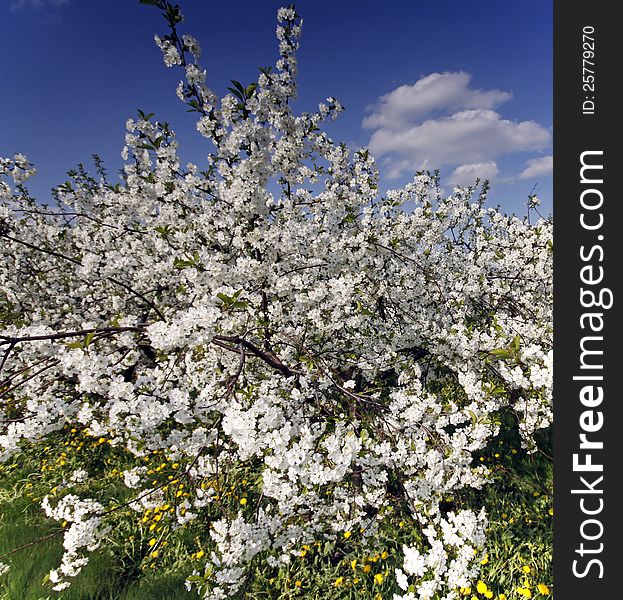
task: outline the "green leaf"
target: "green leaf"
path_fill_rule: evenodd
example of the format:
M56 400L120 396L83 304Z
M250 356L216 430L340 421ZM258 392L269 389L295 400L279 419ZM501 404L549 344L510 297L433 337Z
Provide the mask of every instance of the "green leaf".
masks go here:
M245 94L247 98L251 98L253 95L257 87L257 83L252 83L245 89Z
M504 360L513 358L513 354L507 350L502 348L497 348L499 349L494 349L489 352L489 354L493 356L495 359L500 360Z
M174 267L178 269L182 269L194 266L192 261L190 261L178 258L177 258L175 259L174 260Z

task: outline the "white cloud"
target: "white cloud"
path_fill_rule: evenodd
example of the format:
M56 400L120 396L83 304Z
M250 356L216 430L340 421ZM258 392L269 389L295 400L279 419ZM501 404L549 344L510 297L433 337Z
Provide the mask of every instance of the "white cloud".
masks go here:
M551 142L551 136L548 130L533 121L517 122L503 119L496 111L479 109L461 111L450 116L437 119L430 119L397 132L383 128L373 132L368 144L372 153L378 157L388 155L398 159L390 161L394 169L393 175L398 176L405 170L417 170L425 168L440 168L444 165L453 165L483 163L491 161L500 155L529 150L542 150Z
M526 164L526 168L519 174L519 179L529 179L541 176L546 176L551 174L553 170L553 156L549 155L529 160Z
M498 172L497 164L493 161L482 163L473 163L461 165L455 169L448 180L451 185L465 186L474 184L476 179L485 180L492 180L497 176Z
M363 124L365 128L385 128L395 130L399 129L407 123L420 118L430 113L442 110L453 111L460 109L490 109L510 99L512 94L495 89L486 91L468 88L472 76L465 72L445 72L443 73L434 73L422 78L412 85L403 85L389 93L380 97L376 107L371 114L364 119Z
M374 129L367 145L377 158L384 157L382 164L386 167L388 177L398 177L407 172L451 166L456 168L453 177L463 179L467 165L479 165L489 175L497 157L520 152L545 150L551 143L551 132L535 121L516 121L505 119L492 108L511 98L511 94L496 89L490 90L472 89L469 85L471 76L463 72L452 73L433 73L408 86L401 86L381 97L370 115L363 120L363 127Z
M17 0L10 5L10 11L18 11L32 9L38 9L45 6L51 6L56 7L61 6L68 3L70 0Z

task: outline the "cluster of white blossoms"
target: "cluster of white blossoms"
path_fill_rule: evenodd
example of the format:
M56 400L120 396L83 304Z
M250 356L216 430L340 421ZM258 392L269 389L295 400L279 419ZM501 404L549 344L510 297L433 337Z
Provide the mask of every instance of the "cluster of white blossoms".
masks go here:
M535 432L551 425L552 225L545 219L534 223L484 207L485 194L473 188L456 188L445 198L435 175L420 173L402 189L380 194L373 157L365 149L354 153L329 138L321 126L343 108L331 97L314 113L294 114L296 59L301 20L292 8L279 10L279 61L250 85L235 84L220 101L207 86L196 39L176 34L179 10L162 0L171 33L157 40L168 66L178 66L185 74L177 93L198 115L197 130L213 143L205 166L180 165L174 133L150 114L128 121L123 176L120 184L79 171L56 191L58 205L50 207L32 200L23 183L34 169L22 156L0 162L1 174L16 181L0 186L0 311L4 324L0 333L1 409L0 453L6 460L25 441L38 441L66 426L79 426L140 458L156 450L181 464L188 494L174 512L179 527L200 515L210 524L204 570L191 579L207 600L227 598L242 587L251 559L279 565L303 542L343 539L343 532L360 529L371 545L390 505L411 514L419 529L420 547L405 547L404 567L396 574L405 599L449 598L477 572L485 516L466 511L445 514L442 499L456 491L485 485L489 471L476 457L499 432L503 415L512 415L526 449L534 449ZM96 547L107 517L103 508L70 492L84 478L74 477L56 509L43 505L49 515L69 521L62 567L51 575L59 589L83 565L84 552ZM244 506L226 507L218 499L224 477L242 468L257 475L257 487ZM125 472L124 480L137 507L156 505L164 497L139 467Z
M395 569L397 585L407 594L402 595L394 594L394 600L429 600L437 595L442 600L459 600L459 588L467 588L472 580L478 575L479 563L475 561L485 542L485 532L486 520L483 509L478 515L468 509L456 512L449 512L444 519L438 512L432 516L417 515L423 527L422 532L427 539L428 549L423 553L417 548L403 546L404 557L403 568Z
M101 528L101 518L104 506L92 500L83 500L72 494L66 494L54 508L51 504L47 495L42 501L42 508L47 516L58 521L63 521L65 528L63 543L64 552L59 569L52 570L49 574L49 579L55 591L60 591L70 586L69 579L78 575L82 569L88 562L88 557L83 554L87 551L92 552L99 547L103 535L107 533L108 528Z

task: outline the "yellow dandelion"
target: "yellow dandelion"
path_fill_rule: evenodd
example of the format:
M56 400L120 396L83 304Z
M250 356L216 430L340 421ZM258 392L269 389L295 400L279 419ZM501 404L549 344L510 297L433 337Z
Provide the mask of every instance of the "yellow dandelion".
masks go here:
M159 554L159 551L157 550L155 550L149 555L153 558L157 558Z
M518 594L522 595L526 598L531 598L532 594L529 588L523 587L518 587L516 590Z
M374 579L375 583L380 584L383 582L383 576L381 573L377 573L374 577Z
M157 540L155 538L151 538L148 543L150 547L152 547L156 544Z
M549 595L550 593L548 586L542 583L539 583L537 586L538 591L543 595Z
M297 587L301 587L302 583L302 581L300 580L296 580L294 584Z
M478 593L481 594L485 594L485 593L488 589L486 583L481 580L478 580L476 588Z
M199 559L203 557L205 553L204 552L203 550L199 550L195 555L196 558Z
M530 567L528 565L524 565L523 567L522 565L522 571L527 574L529 574L531 571Z
M243 506L247 504L247 498L244 498L244 497L240 499L240 504Z
M366 564L363 569L364 573L369 573L371 570L371 566L368 564Z
M488 554L485 554L483 558L480 562L481 565L486 565L489 561Z
M337 587L341 586L343 582L343 577L339 576L334 582L334 586Z
M357 559L353 559L350 564L352 569L356 569L357 565Z
M381 559L385 560L386 559L387 559L389 555L387 551L383 551L381 554Z
M351 531L345 531L343 535L345 539L349 539L351 537L352 533Z

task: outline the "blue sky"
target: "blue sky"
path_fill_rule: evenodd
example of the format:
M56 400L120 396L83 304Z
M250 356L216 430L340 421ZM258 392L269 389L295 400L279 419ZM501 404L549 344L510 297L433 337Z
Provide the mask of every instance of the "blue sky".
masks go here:
M384 188L401 186L418 168L440 168L445 187L470 181L477 175L492 178L491 203L524 215L526 197L536 183L545 214L552 211L552 2L547 0L332 0L301 0L295 4L305 23L299 56L299 111L313 109L328 96L336 96L347 109L329 129L333 138L355 147L369 146L378 160ZM4 0L0 6L3 92L0 96L0 156L23 152L37 165L38 175L30 187L41 201L50 199L49 188L66 180L65 172L79 162L89 163L91 153L101 154L112 174L120 167L125 121L140 108L170 122L178 135L182 158L200 164L210 148L194 129L194 118L174 94L181 72L165 68L152 35L165 33L166 25L156 9L139 5L137 0ZM180 29L200 39L210 87L223 95L231 78L248 83L256 78L258 67L273 64L277 56L275 11L286 2L239 0L234 2L188 0L180 2L186 18Z

